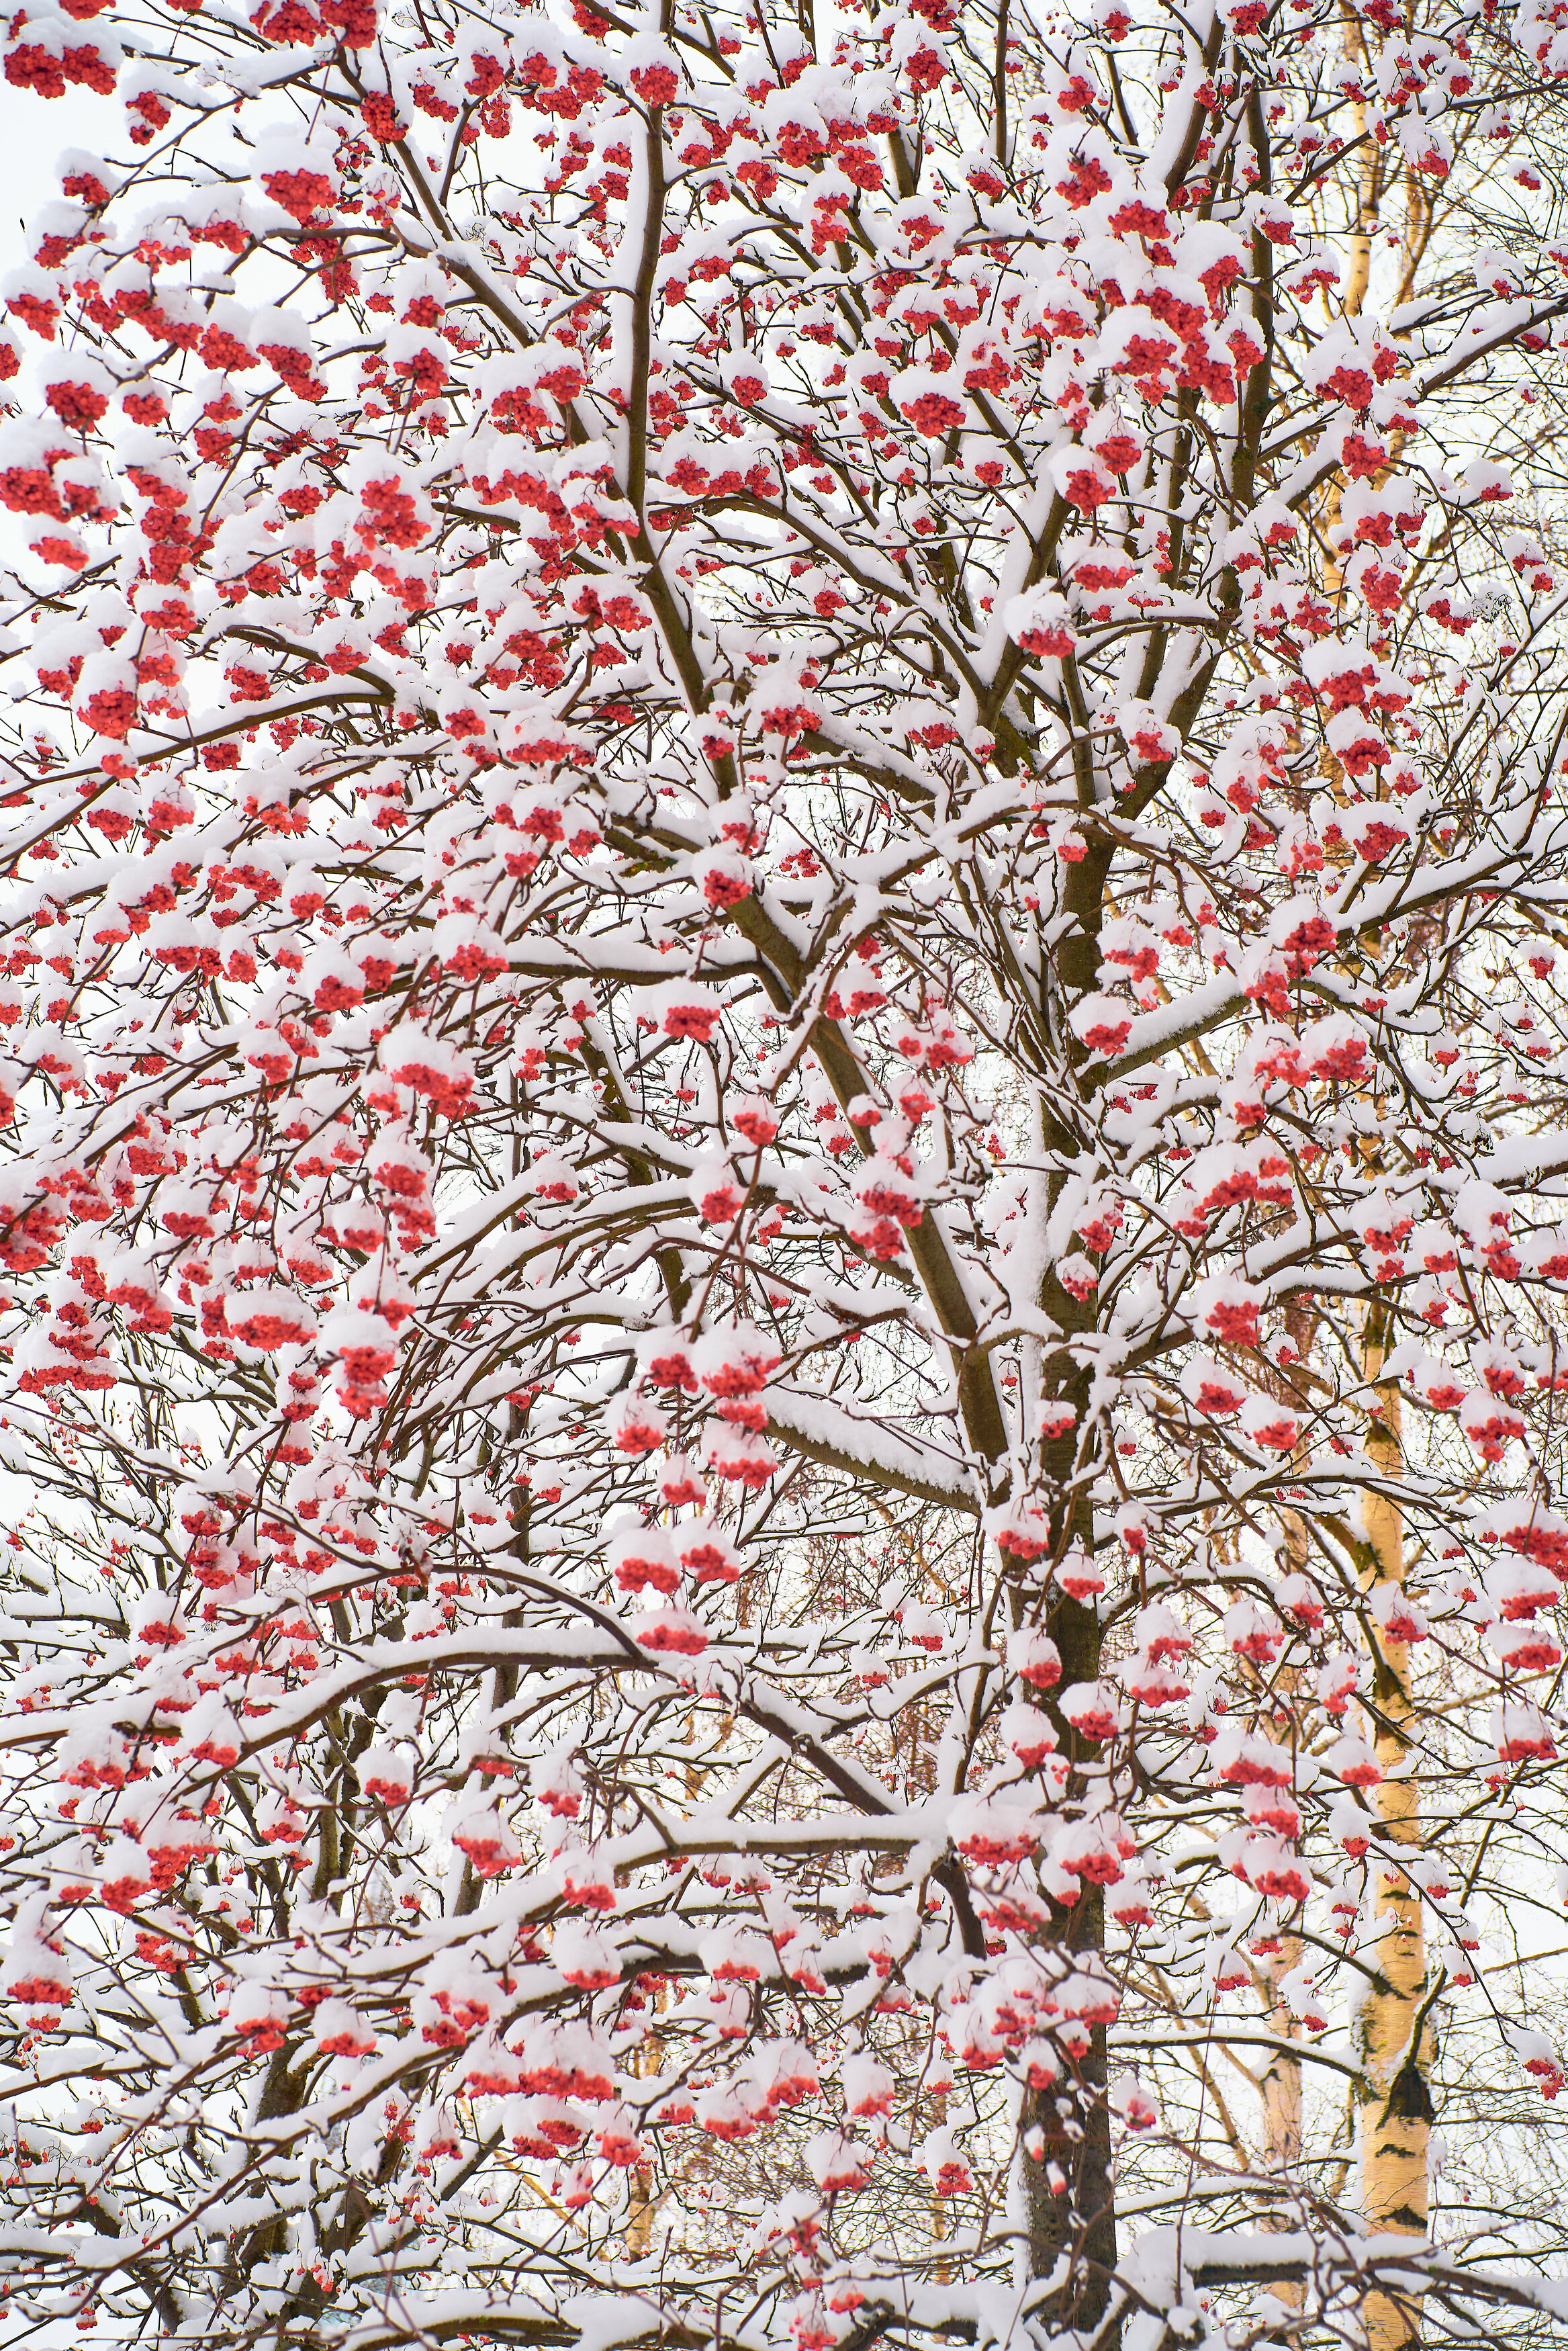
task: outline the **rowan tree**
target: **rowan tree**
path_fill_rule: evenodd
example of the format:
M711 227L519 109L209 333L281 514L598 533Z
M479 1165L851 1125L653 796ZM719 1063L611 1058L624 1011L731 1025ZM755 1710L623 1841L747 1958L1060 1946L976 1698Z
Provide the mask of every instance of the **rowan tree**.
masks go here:
M1122 2346L1521 2341L1562 2316L1563 2208L1548 2191L1565 1842L1558 1741L1568 1273L1568 856L1556 531L1567 245L1552 241L1568 0L1227 0L1189 12L1120 0L535 6L504 0L26 0L8 22L8 81L124 99L115 153L70 152L8 285L0 493L13 523L0 845L0 1431L8 1508L0 1881L7 1920L0 2295L14 2322L238 2345Z

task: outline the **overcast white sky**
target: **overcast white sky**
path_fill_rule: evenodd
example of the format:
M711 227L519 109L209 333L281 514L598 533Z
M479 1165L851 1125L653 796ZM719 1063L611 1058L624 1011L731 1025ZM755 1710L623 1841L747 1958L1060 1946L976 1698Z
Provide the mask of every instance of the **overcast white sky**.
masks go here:
M99 98L79 89L69 89L60 99L49 101L0 81L0 272L7 272L27 259L23 231L44 205L58 194L56 160L67 147L127 152L123 109L118 99Z

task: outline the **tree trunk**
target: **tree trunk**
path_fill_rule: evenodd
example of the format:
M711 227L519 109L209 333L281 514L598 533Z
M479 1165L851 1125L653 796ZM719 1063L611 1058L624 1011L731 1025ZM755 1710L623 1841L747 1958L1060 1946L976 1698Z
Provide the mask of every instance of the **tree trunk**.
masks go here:
M1075 2072L1051 2089L1025 2091L1022 2120L1026 2135L1036 2127L1041 2135L1038 2158L1025 2163L1031 2274L1040 2279L1053 2276L1065 2261L1064 2273L1044 2313L1057 2325L1089 2329L1105 2313L1116 2259L1116 2231L1106 2068L1107 2030L1096 2025ZM1086 1885L1078 1903L1064 1916L1063 1942L1075 1953L1101 1950L1104 1940L1104 1899L1101 1888Z
M1260 2083L1262 2115L1262 2167L1267 2173L1287 2182L1297 2173L1303 2148L1303 2069L1301 2058L1280 2047L1271 2052ZM1269 2012L1269 2030L1282 2042L1294 2039L1300 2030L1287 2001L1276 1993ZM1300 2226L1301 2215L1297 2203L1282 2199L1266 2212L1264 2227L1285 2231ZM1288 2279L1276 2282L1269 2288L1273 2299L1292 2311L1301 2309L1305 2296L1303 2283ZM1303 1947L1297 1937L1286 1937L1274 1967L1274 1981L1299 1965ZM1267 2339L1289 2346L1293 2337L1284 2328Z
M1265 2170L1282 2179L1292 2179L1298 2171L1303 2151L1303 2076L1301 2057L1280 2046L1271 2053L1262 2077L1262 2150ZM1270 2030L1281 2043L1297 2040L1300 2027L1288 2001L1278 1992L1279 1982L1300 1965L1304 1947L1299 1936L1285 1937L1272 1970L1273 1996L1269 2015ZM1295 1365L1304 1364L1311 1354L1315 1317L1313 1307L1295 1298L1286 1305L1283 1319ZM1288 1510L1282 1512L1286 1563L1292 1573L1305 1573L1311 1562L1307 1526L1299 1511ZM1282 1709L1273 1735L1288 1737L1301 1693L1299 1669L1287 1667L1277 1677ZM1304 2288L1294 2282L1282 2282L1272 2288L1275 2299L1293 2309L1301 2307ZM1288 1376L1275 1375L1270 1387L1286 1405L1300 1402L1300 1391ZM1282 2202L1275 2208L1274 2225L1286 2230L1298 2224L1298 2211ZM1293 1458L1302 1465L1309 1448L1298 1443Z
M1377 1982L1364 2011L1360 2132L1364 2209L1369 2230L1425 2235L1428 2223L1428 2144L1431 2119L1429 2034L1417 2029L1427 1980L1420 1900L1398 1868L1379 1868L1375 1882ZM1382 1844L1416 1851L1421 1840L1417 1784L1409 1769L1413 1705L1407 1645L1379 1635L1370 1726L1375 1752L1385 1775L1376 1793ZM1397 1384L1378 1379L1386 1355L1386 1327L1378 1314L1367 1322L1364 1367L1381 1407L1368 1436L1367 1452L1379 1473L1392 1479L1403 1468ZM1363 1523L1374 1555L1371 1589L1404 1584L1402 1516L1394 1503L1369 1489L1363 1497ZM1419 2341L1419 2302L1415 2296L1377 2294L1368 2296L1366 2312L1368 2351L1404 2351Z
M1264 2161L1269 2172L1288 2177L1299 2164L1303 2143L1303 2071L1300 2058L1278 2048L1271 2053L1262 2082ZM1298 2027L1287 2002L1277 1995L1270 2011L1270 2030L1282 2041L1295 2039ZM1298 1937L1284 1938L1275 1970L1276 1977L1291 1972L1300 1962L1303 1947ZM1299 2288L1276 2289L1281 2299L1299 2300Z
M1024 2162L1031 2275L1043 2279L1062 2273L1045 2314L1060 2327L1091 2328L1105 2312L1116 2261L1116 2211L1107 2082L1107 2032L1096 2024L1072 2075L1064 2075L1052 2089L1025 2091L1021 2122L1025 2137L1039 2130L1038 2157ZM1100 1665L1101 1630L1094 1610L1064 1596L1051 1614L1051 1630L1060 1650L1064 1685L1096 1678ZM1075 1956L1103 1956L1105 1942L1104 1888L1085 1879L1077 1901L1068 1908L1053 1903L1053 1927L1063 1949ZM1085 1743L1051 1704L1064 1751L1077 1762Z

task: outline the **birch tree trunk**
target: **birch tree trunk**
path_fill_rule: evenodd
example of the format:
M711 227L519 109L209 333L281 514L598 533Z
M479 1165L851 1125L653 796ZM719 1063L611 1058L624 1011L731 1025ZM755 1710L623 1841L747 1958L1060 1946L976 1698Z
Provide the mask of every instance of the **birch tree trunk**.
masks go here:
M1425 2236L1428 2223L1428 2147L1431 2118L1429 2035L1419 2027L1427 1979L1420 1898L1398 1868L1382 1867L1374 1879L1377 1981L1364 2011L1360 2133L1364 2208L1369 2231ZM1375 1794L1383 1845L1416 1851L1422 1842L1417 1782L1411 1769L1413 1704L1410 1656L1407 1644L1378 1634L1368 1733L1384 1776ZM1366 1442L1378 1476L1392 1479L1403 1469L1398 1387L1378 1377L1386 1355L1386 1328L1380 1313L1367 1321L1364 1364L1378 1408ZM1371 1590L1404 1584L1403 1529L1399 1510L1371 1486L1363 1498L1363 1522L1373 1555ZM1419 2304L1413 2295L1370 2294L1365 2312L1368 2351L1401 2351L1419 2341Z
M1280 2044L1272 2051L1262 2077L1263 2159L1266 2171L1286 2181L1297 2171L1303 2150L1303 2090L1302 2060L1282 2044L1294 2039L1299 2029L1287 2001L1277 1991L1269 2015L1269 2026ZM1300 1964L1303 1949L1299 1937L1285 1937L1273 1970L1275 1984ZM1301 2283L1282 2280L1271 2288L1274 2299L1293 2310L1301 2307L1305 2294ZM1282 2203L1276 2210L1276 2225L1284 2230L1299 2224L1299 2211L1293 2203Z

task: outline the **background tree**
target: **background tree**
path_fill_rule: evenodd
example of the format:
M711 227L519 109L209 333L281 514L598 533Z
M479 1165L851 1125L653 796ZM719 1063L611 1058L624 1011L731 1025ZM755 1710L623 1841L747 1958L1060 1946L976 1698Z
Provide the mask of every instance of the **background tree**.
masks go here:
M17 2321L248 2342L1121 2343L1523 2338L1560 2310L1561 2205L1519 2192L1563 2071L1556 2040L1564 1284L1563 684L1551 535L1566 247L1552 243L1560 7L1232 3L1210 10L600 8L272 0L35 10L9 20L9 81L123 94L125 152L70 155L6 297L16 399L0 465L16 537L1 906L9 1613L1 1867L11 1923L1 2287Z

